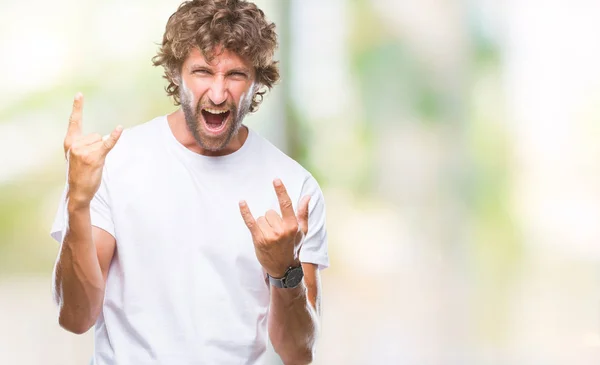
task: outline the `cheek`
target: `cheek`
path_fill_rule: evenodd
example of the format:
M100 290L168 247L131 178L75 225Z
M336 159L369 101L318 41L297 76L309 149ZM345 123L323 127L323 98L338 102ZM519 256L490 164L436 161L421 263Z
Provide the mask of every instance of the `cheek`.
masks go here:
M181 85L181 91L185 99L188 103L192 101L193 99L193 95L191 92L191 91L184 80L182 80Z
M241 106L245 105L248 93L248 91L242 91L238 99L237 105L240 106Z
M205 86L200 82L196 82L192 81L182 82L182 92L184 93L187 100L190 104L194 105L198 102L200 97L203 93Z
M240 106L246 105L250 103L254 92L254 86L249 87L251 88L247 88L245 87L240 89L237 94L238 95L237 100L237 105Z

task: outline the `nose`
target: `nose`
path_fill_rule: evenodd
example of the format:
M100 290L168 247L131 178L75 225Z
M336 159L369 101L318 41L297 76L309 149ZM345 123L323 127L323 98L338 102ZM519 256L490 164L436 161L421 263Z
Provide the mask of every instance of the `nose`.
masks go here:
M227 97L227 88L226 83L223 77L215 77L208 91L208 96L211 102L216 105L219 105L226 101Z

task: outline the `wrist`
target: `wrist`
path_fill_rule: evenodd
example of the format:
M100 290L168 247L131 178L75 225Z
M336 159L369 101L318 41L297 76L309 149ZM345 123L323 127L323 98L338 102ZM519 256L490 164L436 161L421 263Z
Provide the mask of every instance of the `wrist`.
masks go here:
M69 195L67 197L67 211L70 213L77 212L83 210L89 210L90 206L90 201L86 199L81 199L75 198Z
M271 284L271 292L276 294L278 296L283 298L287 301L293 301L297 300L301 298L307 299L307 288L305 283L303 278L298 285L294 287L290 288L281 288Z
M283 274L279 278L268 275L269 283L274 287L287 289L294 288L301 284L304 276L302 265L299 263L295 266L289 266Z
M301 266L301 261L297 258L296 258L288 264L272 270L266 270L268 275L272 277L273 278L279 279L283 277L289 268L297 267Z

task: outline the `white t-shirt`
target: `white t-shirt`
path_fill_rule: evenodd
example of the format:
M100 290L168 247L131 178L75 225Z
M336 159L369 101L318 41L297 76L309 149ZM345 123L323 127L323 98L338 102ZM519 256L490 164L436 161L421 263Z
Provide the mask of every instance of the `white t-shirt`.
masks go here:
M94 365L133 364L139 365L152 364L180 365L193 364L261 364L266 348L267 315L269 308L270 290L265 272L256 257L251 236L239 212L238 200L246 200L256 219L271 208L280 213L279 203L272 184L274 178L279 177L284 183L296 209L301 198L308 194L312 196L309 207L309 229L300 253L300 261L317 264L320 269L329 266L324 199L316 180L302 167L251 129L242 147L234 153L219 157L204 156L189 150L177 141L169 128L165 115L124 131L118 143L107 157L99 190L91 203L91 223L115 236L116 250L109 270L103 307L95 325ZM62 243L67 215L63 196L51 232L53 238Z

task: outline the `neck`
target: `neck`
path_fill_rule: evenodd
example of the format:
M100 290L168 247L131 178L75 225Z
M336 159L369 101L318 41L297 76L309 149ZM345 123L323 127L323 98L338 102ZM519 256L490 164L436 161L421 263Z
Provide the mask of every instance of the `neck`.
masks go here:
M222 156L230 154L240 149L246 140L249 132L246 126L242 125L226 147L217 151L208 150L203 148L198 144L193 135L189 130L186 124L185 117L182 109L180 108L167 116L168 124L174 137L184 146L190 150L199 154L207 156Z

